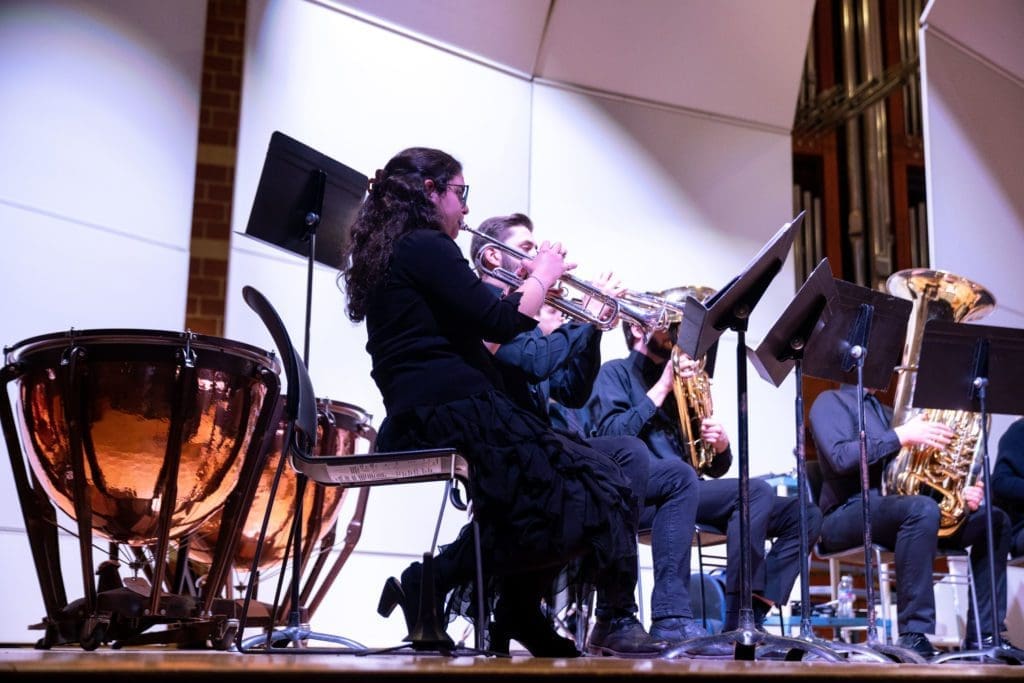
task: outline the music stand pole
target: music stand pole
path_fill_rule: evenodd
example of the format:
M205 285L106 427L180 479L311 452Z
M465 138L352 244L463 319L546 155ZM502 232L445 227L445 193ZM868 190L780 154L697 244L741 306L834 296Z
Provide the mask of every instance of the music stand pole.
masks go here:
M877 652L858 645L832 642L816 637L811 624L810 582L809 575L810 551L807 530L807 508L811 501L807 479L803 384L805 351L827 336L826 329L837 322L832 306L839 296L827 259L823 259L803 284L783 313L769 331L760 345L750 356L762 377L778 388L788 375L791 368L795 370L795 454L797 465L797 484L799 511L800 549L801 611L799 639L836 652L845 654L858 653L876 661L886 662L891 661Z
M750 314L784 263L803 218L803 212L777 232L739 275L704 303L691 296L687 298L677 345L692 358L703 357L725 329L733 329L737 334L737 385L739 460L738 494L740 517L740 603L738 613L738 628L729 632L690 639L666 651L662 656L670 659L686 654L701 654L722 645L733 645L736 660L754 660L759 650L784 652L786 660L799 660L806 654L814 654L828 661L840 661L835 653L802 640L773 635L756 630L751 605L750 533L749 520L749 481L747 353L745 338Z
M314 192L313 202L309 211L305 214L304 223L306 227L306 237L309 243L309 248L307 260L307 270L305 324L303 361L309 369L310 339L313 281L314 268L316 251L316 238L321 219L326 181L326 174L320 169L313 172Z
M308 371L309 365L313 278L316 249L316 235L322 213L326 175L322 170L318 169L312 172L312 179L314 186L312 205L304 218L309 249L307 259L307 271L303 361ZM291 533L293 544L293 556L292 579L290 583L290 594L291 608L289 614L289 627L299 630L298 636L308 635L308 629L303 629L301 614L303 608L300 604L300 587L302 567L303 519L303 507L307 478L302 472L296 472L295 511Z
M986 531L989 592L991 603L991 628L993 644L985 649L978 642L978 649L968 650L940 655L930 661L937 663L959 659L976 659L983 661L987 658L1014 664L1024 664L1024 651L1002 645L1001 626L999 618L997 583L995 576L995 543L992 514L991 474L988 449L988 432L989 410L988 402L990 341L986 336L979 336L974 341L972 378L970 384L970 401L977 400L980 413L981 441L980 451L984 502L984 515ZM930 346L933 338L942 339L943 323L930 323L925 333L932 332L932 337L926 337ZM999 329L970 325L981 335ZM964 337L966 331L956 330L959 337ZM1011 380L1010 384L1015 388L1020 385ZM976 625L980 617L975 611Z

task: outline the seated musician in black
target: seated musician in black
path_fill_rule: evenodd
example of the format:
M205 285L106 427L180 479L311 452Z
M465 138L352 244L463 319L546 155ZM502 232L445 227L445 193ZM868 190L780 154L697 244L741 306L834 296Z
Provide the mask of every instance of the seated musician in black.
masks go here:
M553 325L557 312L546 304L539 314L541 322L536 329L520 334L510 342L490 346L502 372L507 392L519 404L550 424L549 408L556 403L571 408L581 408L587 399L600 364L601 329L589 322L575 320ZM481 223L471 243L470 253L482 280L504 296L510 286L494 275L495 267L508 274L519 271L520 258L487 243L482 234L526 254L535 250L532 221L522 213L490 218ZM587 648L593 654L629 656L638 650L656 653L668 643L654 643L635 618L636 605L632 602L629 609L613 609L599 590L595 610L597 622L588 639ZM553 429L571 440L591 446L618 463L630 480L638 505L646 486L648 457L646 446L636 437L613 436L584 439L583 434L566 426ZM593 285L606 296L613 297L624 290L611 273L605 273ZM610 312L599 303L584 296L577 306L596 319Z
M1012 525L1010 555L1015 558L1024 556L1024 417L1013 422L998 441L997 459L991 474L993 500L996 505L1008 512Z
M398 153L375 175L352 228L344 273L349 319L366 322L373 375L387 410L376 440L379 450L395 450L456 447L470 463L472 508L481 532L481 550L486 573L523 590L518 594L504 587L494 616L506 634L522 642L540 616L540 593L529 594L530 581L516 582L516 577L561 567L577 557L614 609L629 610L636 584L635 498L621 468L600 452L556 435L548 425L507 398L492 356L482 342L506 342L536 326L535 317L546 294L567 269L561 244L543 243L532 260L522 266L530 275L507 297L499 298L473 273L455 242L466 214L468 189L459 162L439 149L411 148ZM403 583L389 581L382 596L382 612L400 603L413 626L418 612L420 586L403 573Z
M622 324L630 356L602 364L587 410L592 430L598 434L638 435L648 445L651 456L647 503L640 524L652 528L652 555L656 580L652 595L652 636L688 639L704 634L699 622L693 621L689 593L691 539L697 522L727 531L726 597L727 605L725 630L737 629L740 604L740 505L737 479L723 479L733 462L729 438L722 423L712 415L702 418L699 438L714 447L715 455L704 473L696 473L683 431L673 389L674 371L671 359L675 328L647 333L636 325ZM772 605L788 599L800 570L799 498L777 496L766 480L749 479L749 552L751 571L751 603L756 627L760 627ZM821 515L815 506L806 507L809 545L817 540ZM680 380L694 376L698 365L687 357L679 364ZM770 553L765 557L765 539L775 537Z
M975 620L981 630L984 648L992 645L993 608L1002 631L1007 602L1006 561L1009 548L1009 522L1004 511L992 509L995 567L989 566L985 514L980 508L984 491L977 485L963 487L962 496L970 512L956 534L939 539L940 513L938 502L928 495L881 495L881 484L885 467L904 446L921 445L942 450L948 447L955 433L944 423L929 420L924 412L897 426L892 425L893 409L878 400L873 389L864 395L864 426L869 474L869 506L872 540L895 550L899 644L927 658L938 653L925 635L935 631L936 617L933 584L933 566L939 546L969 550L980 615L968 609L967 649L978 649ZM863 543L863 509L861 489L858 386L844 384L838 389L825 391L816 398L809 413L810 428L818 451L822 482L819 504L824 513L820 545L824 551L846 549ZM990 577L995 572L997 595L992 596Z

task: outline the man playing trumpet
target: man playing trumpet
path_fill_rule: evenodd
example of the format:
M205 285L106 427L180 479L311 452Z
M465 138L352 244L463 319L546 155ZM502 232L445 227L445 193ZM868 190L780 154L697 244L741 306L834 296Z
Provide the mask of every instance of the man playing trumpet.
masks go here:
M560 419L552 421L550 411L554 406L565 406L566 413L556 412L555 416L563 416L582 406L589 396L600 362L601 326L617 314L617 305L607 306L623 289L612 273L606 273L593 285L584 285L596 294L576 302L558 300L559 305L573 312L579 318L560 324L561 313L548 304L542 307L539 326L504 344L490 346L503 377L506 392L522 407L531 411L567 440L588 445L621 466L623 472L630 480L640 514L646 483L649 454L641 440L627 436L589 438ZM532 221L523 213L485 219L474 233L470 252L481 279L503 296L512 287L511 280L521 272L519 254L530 255L535 249ZM656 654L669 644L649 636L635 616L636 606L634 600L614 606L599 589L596 608L597 623L588 638L587 648L593 654L627 656L648 656ZM563 296L558 292L551 292L551 299Z

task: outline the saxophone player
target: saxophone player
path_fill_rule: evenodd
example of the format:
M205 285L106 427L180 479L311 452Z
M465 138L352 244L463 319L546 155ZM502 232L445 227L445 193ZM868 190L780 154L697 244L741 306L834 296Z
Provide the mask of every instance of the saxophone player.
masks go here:
M975 582L979 614L968 611L966 649L987 648L993 646L992 611L996 610L997 620L1003 630L1007 603L1006 564L1009 547L1009 520L1004 510L992 509L995 567L989 568L984 512L978 509L984 498L981 486L967 486L963 493L970 513L958 532L939 539L940 513L938 503L927 495L882 495L880 487L885 465L906 445L926 445L942 449L949 444L955 433L948 426L919 415L896 427L892 426L893 410L879 401L872 389L864 395L864 421L869 469L871 528L873 541L894 549L898 588L897 597L899 646L914 650L926 658L937 655L926 634L935 632L935 602L932 582L933 564L940 547L960 549L970 548L970 560ZM822 479L820 505L824 515L820 545L825 552L860 545L863 541L863 515L860 479L857 385L845 385L822 393L814 401L809 416L811 432L817 446ZM991 595L989 572L994 571L997 595ZM982 634L982 643L976 643L976 619ZM1000 647L1013 648L1004 638Z
M716 452L704 474L697 473L688 451L673 390L676 371L688 380L698 365L686 356L673 369L674 327L648 335L636 325L622 325L630 355L603 363L586 409L593 433L640 436L651 450L646 506L640 525L651 528L655 582L652 597L652 636L660 637L693 638L703 630L691 618L689 588L691 541L696 522L726 530L728 560L726 574L727 609L726 630L736 629L740 601L740 509L737 479L723 477L733 462L729 439L723 424L713 414L702 417L699 434ZM766 481L750 479L749 494L752 607L758 628L773 604L787 600L799 573L799 499L778 497ZM821 513L809 507L807 516L810 545L817 539ZM776 538L767 557L764 551L766 538Z

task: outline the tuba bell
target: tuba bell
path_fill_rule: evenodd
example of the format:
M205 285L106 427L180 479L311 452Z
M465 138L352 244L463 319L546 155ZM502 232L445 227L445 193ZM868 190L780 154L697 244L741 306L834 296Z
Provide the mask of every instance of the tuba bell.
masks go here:
M924 409L930 421L946 423L955 433L950 444L943 449L922 445L904 447L886 467L882 480L882 492L886 495L929 495L938 502L940 510L939 538L956 533L966 518L968 510L963 495L964 488L973 484L980 460L982 427L980 414L972 411ZM982 318L995 308L995 299L987 289L963 277L948 272L923 269L908 269L892 274L886 282L890 294L913 301L901 364L897 369L898 376L894 400L893 425L901 425L917 414L912 404L924 329L927 320L939 319L955 322L966 322Z
M702 421L713 414L713 403L711 391L711 379L706 370L706 357L699 359L694 375L686 379L680 376L679 368L685 354L677 345L672 345L671 360L674 370L673 392L675 397L682 431L688 448L691 464L701 476L710 469L716 454L714 445L702 440L700 434ZM715 293L714 289L704 286L683 286L662 291L650 295L665 301L670 312L670 323L681 323L684 303L690 294L700 301L704 301Z

